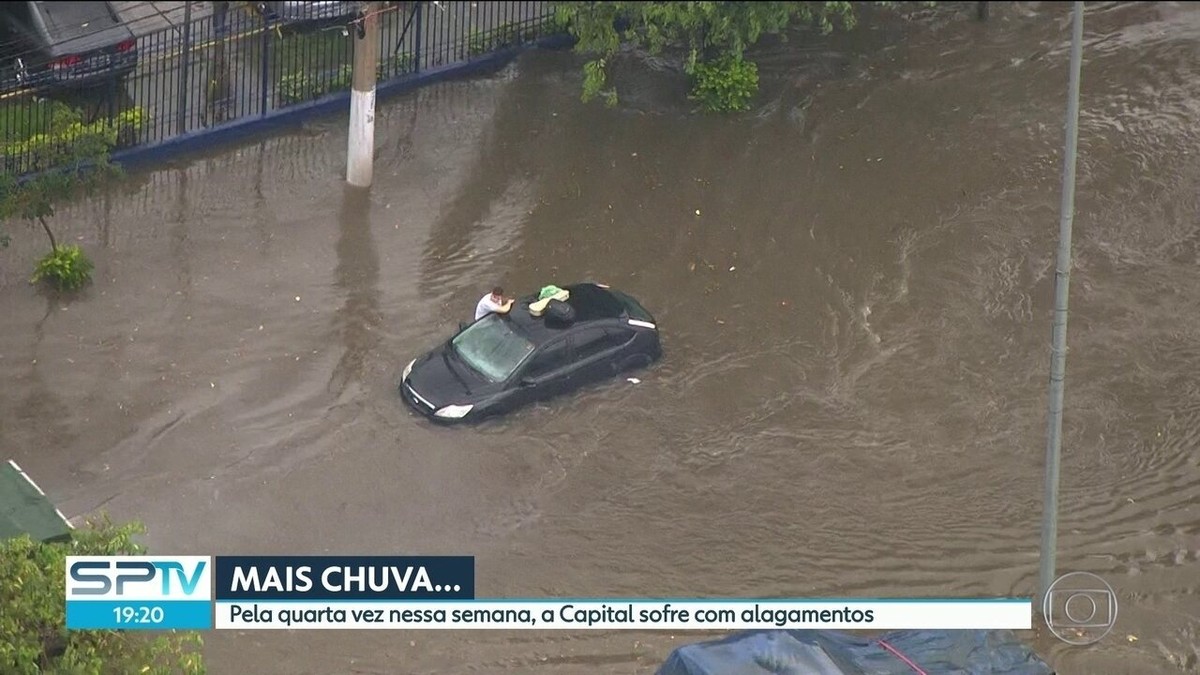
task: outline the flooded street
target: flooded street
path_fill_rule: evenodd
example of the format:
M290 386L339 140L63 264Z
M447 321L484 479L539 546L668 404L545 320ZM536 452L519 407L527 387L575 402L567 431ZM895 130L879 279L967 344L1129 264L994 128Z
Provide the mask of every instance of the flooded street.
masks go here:
M78 240L97 262L97 283L76 300L55 300L24 283L45 244L38 231L19 228L0 262L0 444L73 518L100 509L148 524L151 551L167 554L476 554L478 596L813 596L1032 595L1036 585L1071 4L997 4L987 24L945 12L905 21L880 15L852 34L763 47L758 107L734 119L692 115L679 75L642 66L617 69L621 106L579 103L579 59L567 53L530 53L495 76L431 86L380 106L374 186L368 198L344 188L345 120L339 119L129 177L121 190L59 212L59 239ZM1119 623L1107 639L1088 649L1026 635L1062 675L1200 673L1200 165L1200 10L1183 3L1095 3L1086 14L1058 569L1098 573L1119 593ZM453 332L495 282L516 292L583 279L603 280L640 298L662 326L665 357L634 385L622 380L474 428L438 429L412 415L395 391L403 365ZM369 632L206 634L211 673L652 673L670 650L702 633Z

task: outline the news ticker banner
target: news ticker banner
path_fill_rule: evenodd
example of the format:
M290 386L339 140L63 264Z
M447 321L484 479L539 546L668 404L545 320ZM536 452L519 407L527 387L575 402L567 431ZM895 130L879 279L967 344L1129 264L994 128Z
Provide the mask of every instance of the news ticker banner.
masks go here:
M84 630L251 630L255 629L514 630L624 630L868 629L873 630L936 629L1031 629L1033 608L1029 599L999 598L969 599L505 599L475 598L474 557L310 556L284 557L215 556L103 556L66 559L66 628Z

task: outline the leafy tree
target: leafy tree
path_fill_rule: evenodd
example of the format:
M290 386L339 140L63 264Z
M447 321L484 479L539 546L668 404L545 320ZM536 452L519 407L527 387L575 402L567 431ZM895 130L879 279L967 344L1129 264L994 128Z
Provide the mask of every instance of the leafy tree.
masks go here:
M138 631L67 631L65 627L65 568L67 555L144 555L145 548L133 541L134 535L145 532L140 524L115 525L105 517L73 532L70 542L43 543L31 540L27 535L0 542L0 647L0 672L13 675L39 675L44 672L77 675L120 675L135 673L155 675L171 673L202 674L205 669L199 650L202 641L198 634L171 631L155 636Z
M0 178L0 221L15 218L40 225L50 242L51 252L37 263L33 281L46 280L61 289L72 290L81 286L91 278L92 263L77 246L59 244L48 222L54 215L56 202L90 191L122 172L110 160L110 153L122 134L141 127L142 111L136 108L122 113L113 120L101 120L85 125L80 111L59 105L52 107L48 127L23 140L9 143L0 149L0 158L4 171ZM6 246L8 236L0 236Z
M656 55L669 48L686 49L685 71L693 81L693 95L708 111L745 110L758 88L757 67L743 56L764 34L779 34L792 26L803 24L819 26L823 32L829 33L839 26L849 30L856 25L855 2L739 2L735 1L613 2L559 2L556 20L577 38L576 51L596 56L584 66L583 100L587 101L601 95L609 106L617 103L617 91L609 84L607 66L623 45L643 48ZM896 2L876 2L877 6L894 6Z

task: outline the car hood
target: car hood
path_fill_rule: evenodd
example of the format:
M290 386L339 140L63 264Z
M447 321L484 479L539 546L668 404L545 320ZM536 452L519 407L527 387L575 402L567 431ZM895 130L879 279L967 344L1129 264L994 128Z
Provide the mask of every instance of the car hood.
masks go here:
M419 358L415 362L405 383L416 396L435 410L447 405L472 403L482 396L489 394L494 390L493 386L464 364L451 352L448 344Z

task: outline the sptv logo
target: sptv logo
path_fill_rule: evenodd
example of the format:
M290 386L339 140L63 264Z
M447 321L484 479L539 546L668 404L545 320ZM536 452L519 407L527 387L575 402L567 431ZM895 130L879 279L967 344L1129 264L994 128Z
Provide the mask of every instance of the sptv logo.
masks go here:
M212 621L212 601L211 558L206 556L69 556L66 561L66 625L70 630L129 630L210 629Z
M206 601L211 600L211 574L208 556L153 557L149 556L97 556L81 557L67 557L66 574L66 600L131 600L148 601L181 600Z

